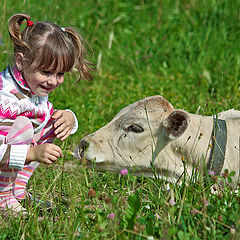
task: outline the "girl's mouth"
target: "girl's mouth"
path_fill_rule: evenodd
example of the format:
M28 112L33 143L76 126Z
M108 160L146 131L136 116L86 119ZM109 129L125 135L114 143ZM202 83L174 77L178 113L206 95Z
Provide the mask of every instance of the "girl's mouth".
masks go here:
M51 91L52 89L53 88L48 88L42 85L39 86L46 91Z

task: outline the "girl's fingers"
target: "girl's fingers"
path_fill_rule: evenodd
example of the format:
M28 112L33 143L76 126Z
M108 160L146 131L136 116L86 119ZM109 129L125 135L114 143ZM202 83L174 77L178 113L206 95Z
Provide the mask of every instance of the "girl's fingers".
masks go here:
M60 118L57 120L56 121L54 124L54 128L56 128L57 130L58 127L66 122L63 118Z
M49 155L52 155L57 157L57 158L62 156L63 154L62 149L58 146L54 144L51 144L51 147L49 151Z
M46 164L52 164L54 162L48 159L45 159L43 162Z
M47 158L44 162L48 164L50 164L54 163L57 159L61 157L61 153L58 152L58 151L54 151L50 153L49 154Z
M50 152L49 159L55 161L62 156L61 155L59 152L55 151L51 153Z
M57 110L59 111L55 111L52 115L53 120L54 119L61 118L63 116L63 112L61 110Z
M70 124L67 123L69 122L64 122L59 125L58 126L55 130L54 132L55 134L56 135L61 132L65 130L66 129L70 129Z
M61 141L63 141L70 135L71 131L69 130L66 135L61 138Z
M65 124L63 124L61 125L55 129L54 133L56 134L54 135L57 135L61 132L66 128Z
M59 133L54 132L57 138L61 138L68 134L68 133L70 130L70 128L68 127L66 128L65 128L61 131L57 132Z
M54 162L59 158L53 155L51 155L48 157L48 161L49 160L53 163Z

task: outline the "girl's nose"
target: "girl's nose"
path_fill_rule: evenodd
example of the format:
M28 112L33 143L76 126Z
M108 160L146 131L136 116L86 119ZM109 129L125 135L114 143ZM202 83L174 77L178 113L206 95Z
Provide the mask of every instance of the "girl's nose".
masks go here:
M57 79L56 75L53 75L49 78L48 83L48 84L52 85L56 85L57 83Z

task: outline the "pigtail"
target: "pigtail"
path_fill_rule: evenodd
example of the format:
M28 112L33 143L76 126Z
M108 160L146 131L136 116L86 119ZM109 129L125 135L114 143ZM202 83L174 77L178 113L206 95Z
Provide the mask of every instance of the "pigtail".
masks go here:
M91 71L95 68L91 67L95 64L88 62L85 58L86 52L83 42L84 42L88 43L72 28L69 27L64 29L68 36L72 41L74 45L76 54L75 61L75 66L74 66L79 73L80 77L79 80L82 78L89 80L93 80L92 79Z
M15 47L15 51L16 50L20 47L21 48L29 48L28 44L22 39L22 36L20 27L21 25L24 20L30 21L31 18L30 15L22 13L18 14L16 14L11 17L8 21L9 27L9 34L12 41Z

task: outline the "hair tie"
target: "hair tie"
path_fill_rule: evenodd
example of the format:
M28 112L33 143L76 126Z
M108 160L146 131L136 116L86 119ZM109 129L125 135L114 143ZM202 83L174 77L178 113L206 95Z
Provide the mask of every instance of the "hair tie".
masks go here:
M27 26L31 26L35 24L30 20L27 20Z
M21 24L25 22L26 22L28 27L29 26L35 25L33 24L35 23L30 20L23 20L19 23Z

